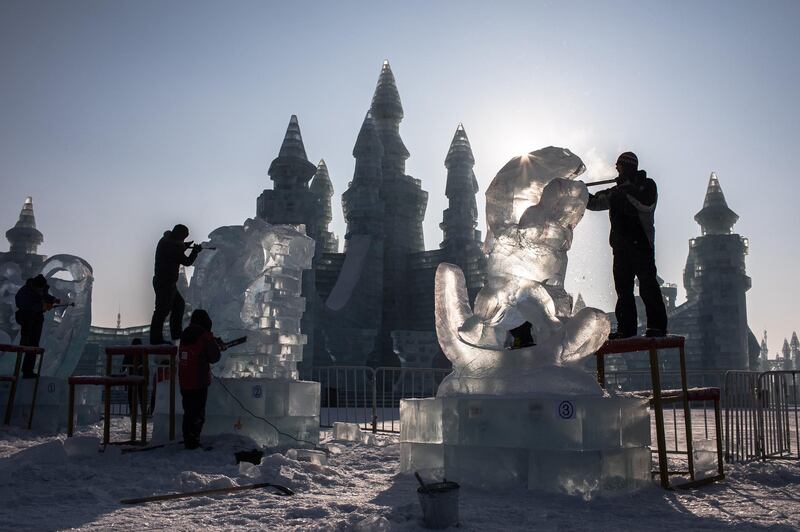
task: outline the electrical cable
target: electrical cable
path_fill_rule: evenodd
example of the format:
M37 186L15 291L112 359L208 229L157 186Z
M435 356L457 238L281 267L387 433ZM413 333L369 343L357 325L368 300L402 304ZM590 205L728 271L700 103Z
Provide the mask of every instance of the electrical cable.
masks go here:
M212 373L212 375L222 387L246 413L257 419L262 420L275 430L278 435L281 435L296 441L299 443L303 443L311 445L315 450L319 450L328 454L328 450L320 447L318 444L310 441L297 438L280 430L271 422L267 419L261 416L255 414L247 408L244 405L224 384L221 378L215 374Z

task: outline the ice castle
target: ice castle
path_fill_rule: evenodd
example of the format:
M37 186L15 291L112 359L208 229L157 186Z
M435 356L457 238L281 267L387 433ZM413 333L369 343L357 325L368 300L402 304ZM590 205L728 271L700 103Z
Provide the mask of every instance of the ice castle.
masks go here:
M404 114L393 72L387 60L383 63L369 110L356 139L353 154L355 161L354 175L341 199L347 226L343 252L338 252L338 240L329 230L333 189L324 160L315 167L307 158L297 117L292 116L278 155L268 170L274 188L264 191L257 200L257 217L273 224L306 224L307 234L317 241L312 269L303 273L303 294L308 302L301 329L309 336L304 359L305 369L312 365L393 365L428 366L448 363L441 354L434 330L434 278L437 267L442 261L458 265L465 274L471 301L482 287L486 265L477 224L477 181L473 172L474 159L465 128L459 123L444 161L447 169L446 197L450 200L440 225L445 237L437 250L425 250L422 225L428 198L420 180L405 173L405 161L410 157L398 130Z

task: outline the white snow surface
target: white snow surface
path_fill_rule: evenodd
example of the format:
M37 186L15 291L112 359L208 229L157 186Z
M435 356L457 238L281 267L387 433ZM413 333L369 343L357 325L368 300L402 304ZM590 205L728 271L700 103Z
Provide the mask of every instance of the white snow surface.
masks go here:
M344 531L373 530L416 530L422 527L421 512L416 493L416 481L409 475L399 475L397 436L379 434L369 443L333 441L329 431L321 444L329 451L328 465L290 459L286 454L266 452L260 465L235 465L234 450L253 448L253 443L239 436L204 437L203 443L213 449L187 451L176 445L144 452L124 454L115 446L102 453L95 452L103 426L97 425L85 428L67 444L64 435L43 435L16 428L0 428L0 530L109 529L231 530L244 529ZM727 467L726 481L692 491L665 491L654 485L631 496L597 498L587 502L580 498L536 492L503 492L462 488L460 495L461 530L702 530L719 528L793 530L800 528L800 463L775 461ZM119 499L271 481L288 486L297 492L293 497L280 497L268 489L136 505L121 505ZM114 419L113 438L124 439L128 429L127 421Z

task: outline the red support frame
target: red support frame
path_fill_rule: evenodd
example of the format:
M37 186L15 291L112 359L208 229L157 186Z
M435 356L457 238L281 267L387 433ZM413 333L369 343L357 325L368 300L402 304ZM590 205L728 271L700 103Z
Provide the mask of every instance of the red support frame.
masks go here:
M4 425L9 425L13 414L13 406L23 358L24 354L32 354L37 356L38 363L35 370L35 378L31 408L28 421L28 429L32 429L32 423L37 395L44 354L45 350L40 347L22 346L18 345L0 344L0 354L11 352L16 353L16 358L14 374L0 376L0 382L5 381L11 383L6 409L4 421Z

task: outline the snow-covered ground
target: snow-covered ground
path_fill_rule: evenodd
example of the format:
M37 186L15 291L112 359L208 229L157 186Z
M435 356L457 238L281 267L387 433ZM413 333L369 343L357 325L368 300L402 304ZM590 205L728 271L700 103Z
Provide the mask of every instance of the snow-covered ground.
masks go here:
M65 436L37 435L21 429L0 429L0 530L91 529L157 529L188 530L206 529L333 530L416 530L422 525L414 478L398 475L397 435L377 435L375 445L331 441L327 432L325 445L330 452L328 466L293 460L281 454L266 455L260 466L236 466L233 453L249 443L235 436L206 437L203 442L214 449L185 451L177 445L140 453L121 454L117 446L98 454L95 440L84 438L65 443ZM534 492L498 492L465 488L460 489L461 529L468 530L689 530L723 528L789 530L800 529L800 465L796 462L767 462L728 467L726 481L692 491L662 491L657 485L632 495L591 500ZM288 486L297 492L293 497L282 497L267 489L138 505L121 505L121 499L166 493L271 481ZM115 438L123 439L128 426L122 419L114 421ZM81 437L100 437L100 425L82 429Z

